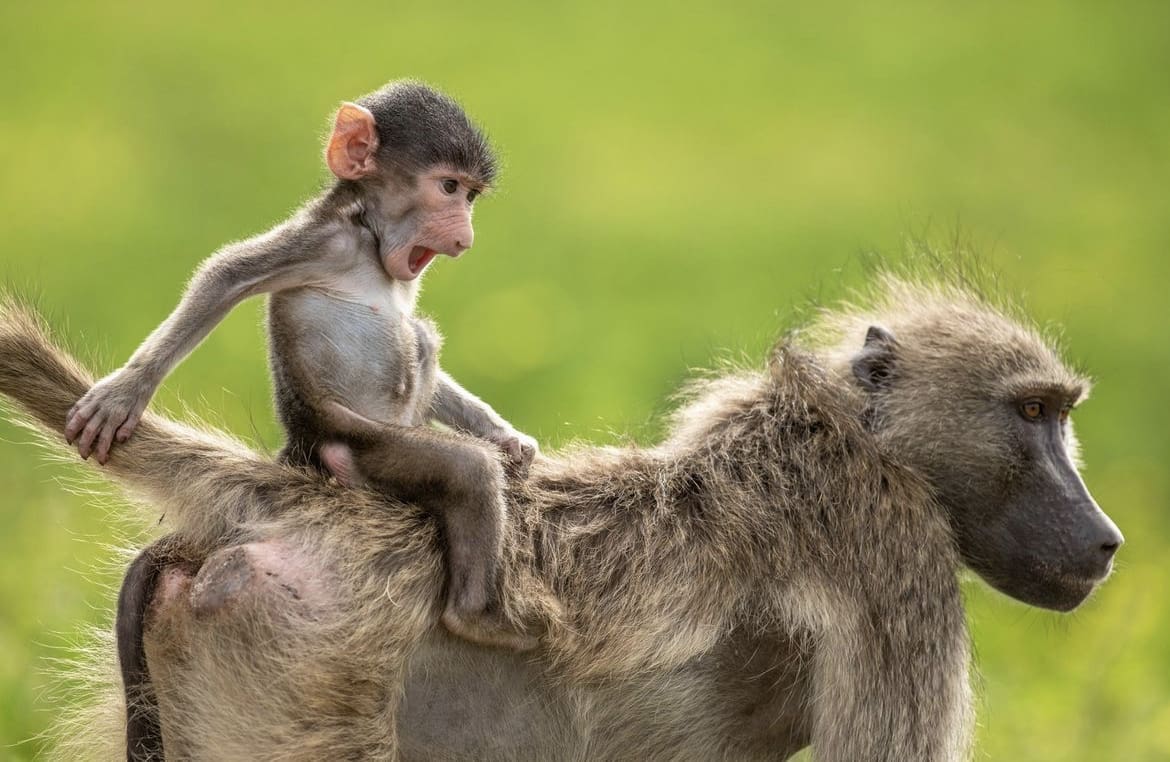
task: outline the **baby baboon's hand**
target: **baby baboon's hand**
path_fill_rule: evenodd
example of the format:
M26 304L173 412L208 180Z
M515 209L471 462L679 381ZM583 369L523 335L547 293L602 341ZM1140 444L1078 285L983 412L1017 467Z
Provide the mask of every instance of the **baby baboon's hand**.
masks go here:
M539 445L535 439L523 433L513 430L503 430L498 433L490 436L489 440L496 444L508 457L508 463L509 471L522 478L527 476L531 464L539 450Z
M71 444L76 443L80 455L86 459L94 452L98 462L103 465L108 461L110 449L114 441L124 442L134 430L153 392L153 386L142 379L124 370L119 370L96 383L70 410L66 417L65 438Z

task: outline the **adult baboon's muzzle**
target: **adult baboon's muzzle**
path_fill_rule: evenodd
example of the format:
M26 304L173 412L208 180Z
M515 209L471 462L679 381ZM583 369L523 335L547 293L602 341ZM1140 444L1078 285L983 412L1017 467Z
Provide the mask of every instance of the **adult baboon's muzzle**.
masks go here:
M1056 504L1045 512L1062 518L1067 532L1063 543L1071 575L1096 582L1108 575L1114 554L1125 540L1116 524L1102 511L1091 495L1069 458L1064 448L1050 447L1049 455L1056 482L1050 494Z

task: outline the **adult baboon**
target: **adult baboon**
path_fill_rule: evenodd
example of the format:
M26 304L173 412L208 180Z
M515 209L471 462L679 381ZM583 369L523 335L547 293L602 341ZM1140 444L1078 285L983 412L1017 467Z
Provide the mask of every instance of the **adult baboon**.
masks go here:
M696 383L663 442L648 448L582 448L537 460L527 484L512 484L504 575L511 616L543 618L548 631L539 649L527 655L480 649L450 638L439 626L443 578L440 539L428 515L275 463L224 437L150 416L110 461L106 472L161 507L189 559L165 569L147 619L146 646L169 756L200 759L733 759L780 759L811 743L819 761L962 759L970 741L969 643L956 576L964 562L1005 594L1060 611L1076 607L1107 574L1122 536L1091 499L1074 468L1076 445L1066 412L1087 390L1035 330L972 290L885 276L864 306L829 311L779 344L764 367ZM0 315L0 388L52 433L91 378L55 346L28 312L9 304Z

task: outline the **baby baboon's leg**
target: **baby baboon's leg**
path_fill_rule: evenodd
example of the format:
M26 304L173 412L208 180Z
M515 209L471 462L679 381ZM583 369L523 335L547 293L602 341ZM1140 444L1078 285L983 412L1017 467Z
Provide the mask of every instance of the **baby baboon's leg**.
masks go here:
M503 495L504 474L497 454L485 446L427 428L378 427L377 436L366 430L360 436L346 437L346 445L333 444L322 446L321 457L328 467L346 483L366 483L389 497L419 504L437 515L445 538L448 575L447 601L441 621L453 634L483 645L525 650L536 647L537 639L519 632L507 623L495 603L495 584L502 548L502 532L506 511Z

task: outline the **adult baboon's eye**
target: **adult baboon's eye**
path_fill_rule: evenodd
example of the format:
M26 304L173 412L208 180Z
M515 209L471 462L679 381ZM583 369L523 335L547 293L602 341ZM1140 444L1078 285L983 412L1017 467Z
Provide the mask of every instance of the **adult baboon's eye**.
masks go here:
M447 178L442 181L442 185L444 192L450 195L455 193L458 189L458 183L455 179Z
M1059 415L1059 419L1062 424L1067 422L1069 418L1071 411L1072 407L1067 405L1061 408Z
M1043 418L1044 414L1044 404L1038 400L1027 400L1022 403L1020 407L1021 414L1028 420L1033 421L1037 421Z

